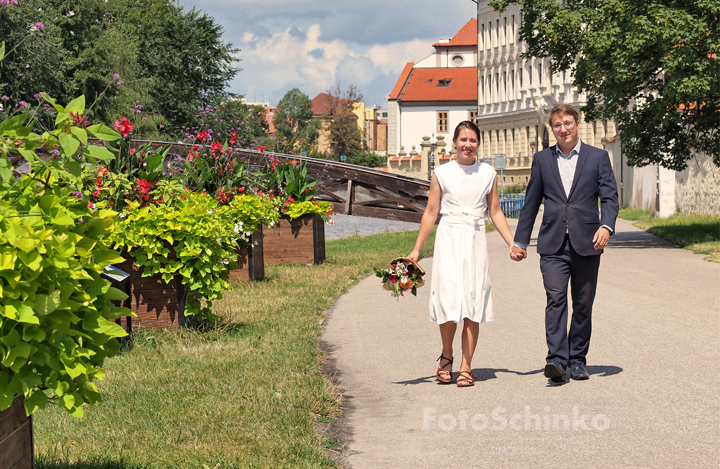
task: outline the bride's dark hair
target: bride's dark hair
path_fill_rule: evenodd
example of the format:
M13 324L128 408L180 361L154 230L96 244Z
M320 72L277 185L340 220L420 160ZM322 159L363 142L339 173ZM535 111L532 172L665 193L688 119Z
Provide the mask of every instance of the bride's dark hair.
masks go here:
M478 141L480 140L480 131L478 127L474 122L466 120L457 125L454 132L453 141L457 139L462 128L468 128L474 131L476 134Z

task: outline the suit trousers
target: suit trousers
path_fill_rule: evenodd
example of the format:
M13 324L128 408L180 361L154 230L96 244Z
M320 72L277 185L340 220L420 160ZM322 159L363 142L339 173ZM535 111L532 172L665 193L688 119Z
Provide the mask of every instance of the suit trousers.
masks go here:
M590 342L592 309L596 291L600 256L581 256L574 250L566 233L563 244L557 252L551 255L541 255L540 266L547 298L545 321L548 350L547 362L556 361L564 367L575 361L585 364ZM568 309L568 283L570 283L573 313L569 333L567 331Z

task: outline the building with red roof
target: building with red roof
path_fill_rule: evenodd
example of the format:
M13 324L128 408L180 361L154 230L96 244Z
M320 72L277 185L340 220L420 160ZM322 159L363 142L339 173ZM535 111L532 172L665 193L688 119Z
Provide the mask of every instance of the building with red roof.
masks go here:
M419 152L424 135L433 138L442 137L449 144L452 138L452 133L456 125L465 120L474 120L478 101L477 68L477 19L471 19L450 39L442 39L433 45L434 51L431 55L418 62L406 64L388 98L388 153L390 157L390 168L393 168L393 161L397 161L397 155L404 152L409 156L414 147ZM418 161L423 161L422 170L418 164L412 171L400 170L414 176L427 178L427 162L418 156L412 156Z

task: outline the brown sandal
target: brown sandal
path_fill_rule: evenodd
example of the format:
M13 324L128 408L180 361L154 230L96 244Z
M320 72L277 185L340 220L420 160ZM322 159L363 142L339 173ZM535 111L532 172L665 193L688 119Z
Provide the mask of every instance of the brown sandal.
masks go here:
M439 366L436 372L436 378L439 382L443 384L447 384L451 383L452 379L452 372L444 369L445 367ZM446 358L441 354L437 361L444 360L442 359L449 361L444 365L447 366L448 364L453 365L453 358ZM442 365L442 362L439 364Z
M465 387L474 386L475 382L477 378L471 371L460 371L456 380L457 387Z

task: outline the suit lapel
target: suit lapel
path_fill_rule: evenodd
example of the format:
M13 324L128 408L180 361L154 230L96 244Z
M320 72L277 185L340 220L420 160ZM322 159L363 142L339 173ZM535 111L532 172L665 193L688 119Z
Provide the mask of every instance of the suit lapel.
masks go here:
M572 197L573 194L579 179L579 175L581 174L583 167L587 160L589 151L588 147L583 143L579 154L575 172L574 175L573 180L568 198Z
M562 179L559 172L558 160L558 156L556 155L554 150L550 146L550 157L549 159L552 172L560 189L561 194L565 197L565 191L562 183Z

